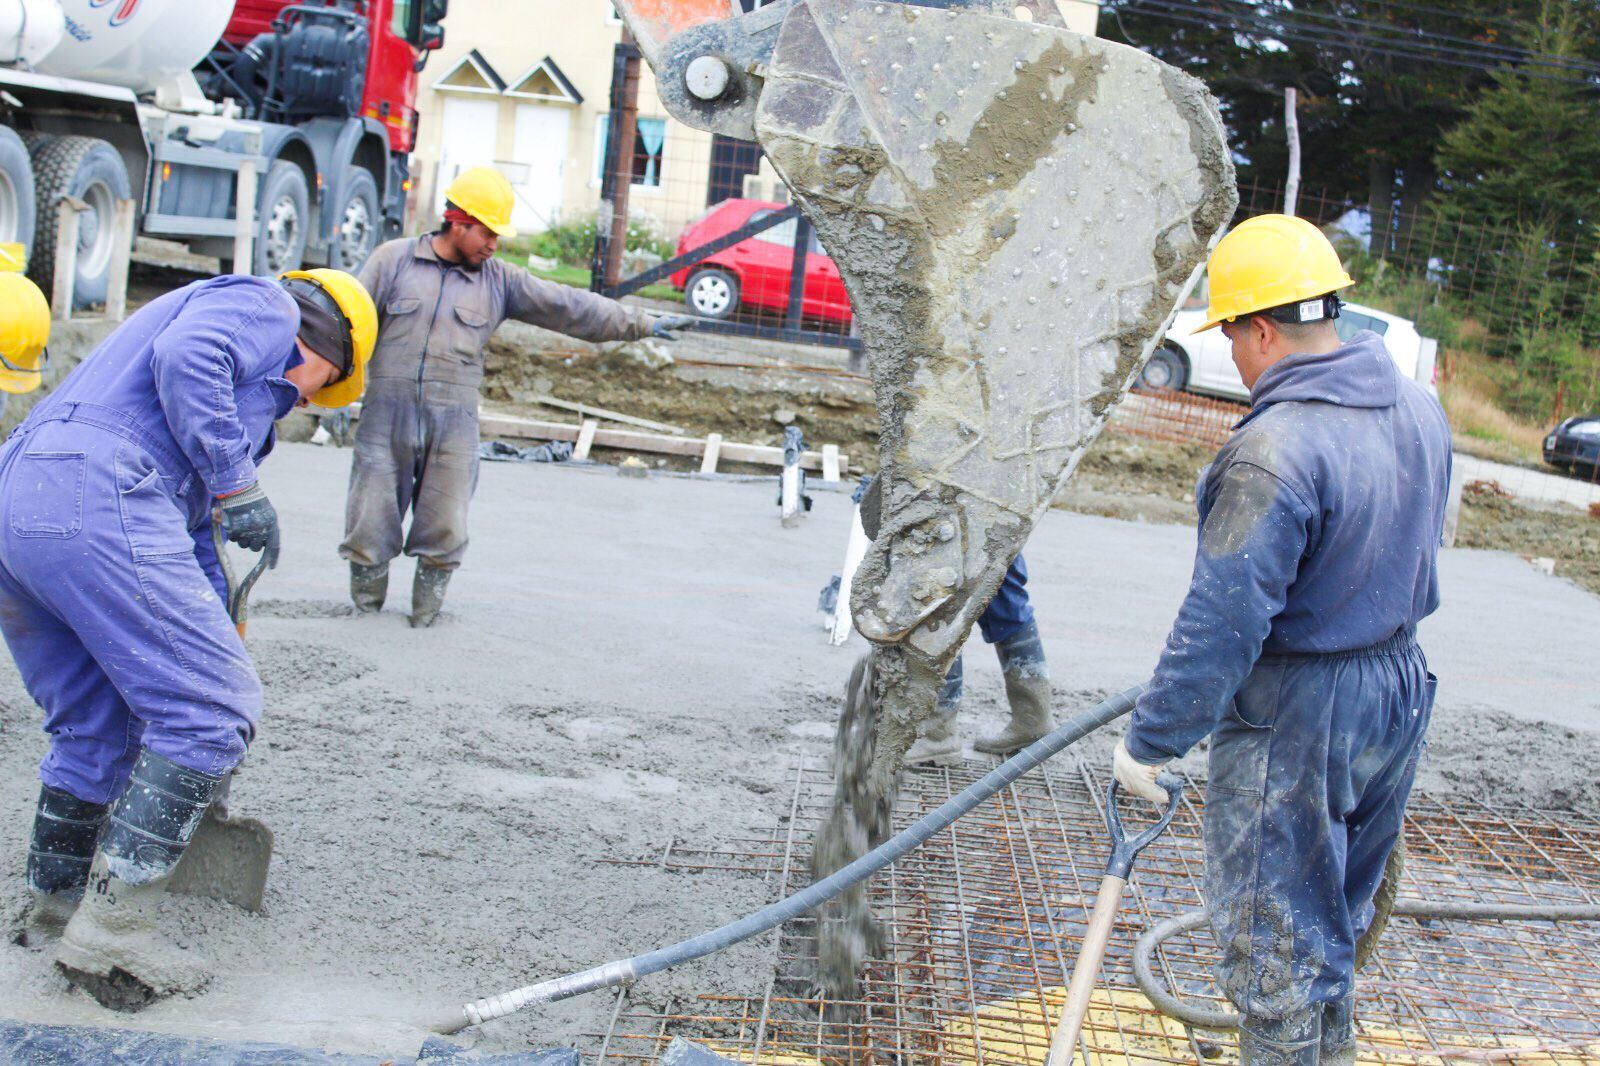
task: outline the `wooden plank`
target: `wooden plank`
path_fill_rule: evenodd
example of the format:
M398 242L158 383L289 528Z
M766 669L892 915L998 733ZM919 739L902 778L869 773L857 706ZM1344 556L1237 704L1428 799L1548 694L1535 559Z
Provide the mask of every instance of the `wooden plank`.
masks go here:
M233 274L252 274L253 258L253 247L256 224L257 169L253 159L241 160L236 183L236 213L234 231L234 253Z
M591 418L582 422L578 433L576 446L573 453L573 458L580 461L588 459L593 444L600 424Z
M581 403L559 399L548 395L532 396L533 401L539 404L573 412L584 418L598 418L664 433L681 436L687 432L684 428Z
M659 454L678 455L703 458L707 443L705 438L677 437L626 430L604 429L597 426L591 445ZM571 424L529 419L505 415L483 414L480 419L481 432L486 437L539 440L578 440L579 428ZM780 467L784 464L782 447L722 442L719 449L719 459ZM801 466L810 471L821 471L822 455L816 451L806 451ZM839 458L841 473L848 473L850 459L842 453Z
M822 448L822 477L824 481L836 482L841 480L840 474L839 449L837 445L831 444L825 444Z
M706 474L715 473L718 463L723 436L718 433L710 433L705 440L705 445L700 472Z
M79 238L79 214L89 209L87 203L75 197L64 196L59 200L57 210L55 256L52 292L52 318L57 321L69 321L72 313Z
M106 318L114 323L123 321L126 316L127 289L132 247L134 241L135 201L118 199L116 203L113 217L112 256L109 273L106 306Z

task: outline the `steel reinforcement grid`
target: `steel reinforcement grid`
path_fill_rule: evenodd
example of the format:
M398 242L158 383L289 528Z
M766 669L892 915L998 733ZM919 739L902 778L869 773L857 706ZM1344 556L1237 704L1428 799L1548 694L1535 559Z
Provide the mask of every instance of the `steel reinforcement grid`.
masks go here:
M857 1000L826 1000L815 989L814 919L801 919L779 930L779 966L760 997L699 996L658 1011L618 994L609 1026L582 1046L586 1063L654 1063L676 1036L699 1042L732 1060L755 1064L978 1064L1016 1066L1043 1062L1106 855L1103 775L1067 754L1004 791L874 880L870 895L887 942L881 956L867 965ZM1358 984L1358 1062L1442 1065L1448 1062L1600 1066L1600 925L1395 919ZM1593 904L1600 900L1600 822L1576 815L1416 795L1409 810L1404 898L1524 904ZM1076 1061L1086 1066L1128 1063L1229 1063L1237 1060L1233 1035L1192 1031L1156 1011L1132 981L1132 942L1152 922L1202 906L1201 794L1191 786L1170 831L1140 859L1114 932ZM723 850L671 849L650 864L696 876L761 874L778 898L807 883L811 837L825 814L832 788L826 767L802 763L794 770L790 815L770 833ZM1157 954L1157 969L1174 988L1211 1006L1226 1006L1210 972L1216 949L1206 931L1172 940ZM907 773L895 811L896 829L908 824L975 780L987 766Z

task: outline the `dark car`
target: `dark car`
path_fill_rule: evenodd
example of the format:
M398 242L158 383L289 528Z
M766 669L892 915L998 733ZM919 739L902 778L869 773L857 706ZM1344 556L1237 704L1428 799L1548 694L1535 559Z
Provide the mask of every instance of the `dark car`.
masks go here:
M1600 475L1600 413L1590 413L1563 420L1544 438L1543 453L1546 462L1563 470L1575 469L1592 476Z

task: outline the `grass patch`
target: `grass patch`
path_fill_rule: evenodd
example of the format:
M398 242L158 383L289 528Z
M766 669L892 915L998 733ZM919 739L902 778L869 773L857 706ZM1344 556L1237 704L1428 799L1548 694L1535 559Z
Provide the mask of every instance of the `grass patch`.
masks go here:
M527 267L534 276L578 288L589 289L591 273L587 268L559 264L551 270ZM661 282L643 287L636 295L645 298L683 303L683 294L669 285Z

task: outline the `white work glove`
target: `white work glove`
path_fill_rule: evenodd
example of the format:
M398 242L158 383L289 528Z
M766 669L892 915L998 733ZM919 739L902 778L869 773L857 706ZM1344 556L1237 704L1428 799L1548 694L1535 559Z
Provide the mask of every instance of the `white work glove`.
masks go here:
M1157 778L1167 766L1166 762L1150 765L1138 762L1129 752L1124 739L1120 739L1115 750L1113 769L1115 778L1123 790L1164 807L1169 801L1169 792L1157 783Z

